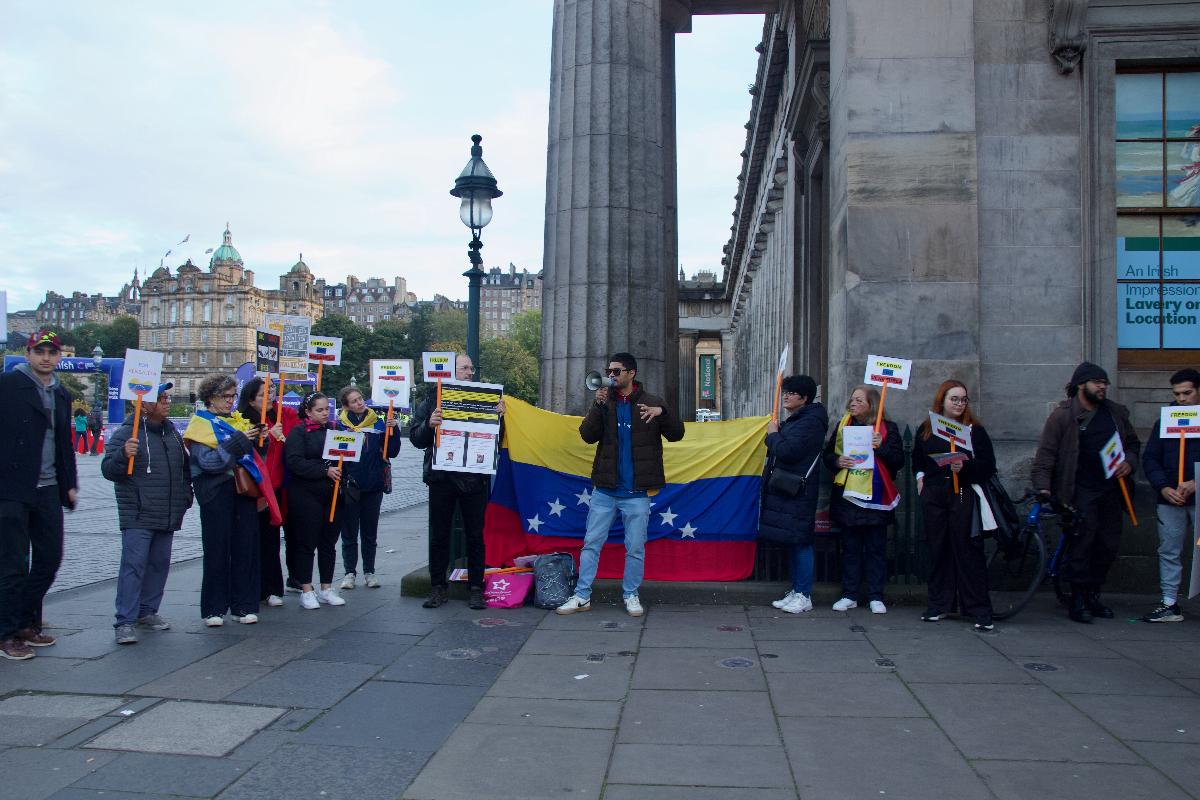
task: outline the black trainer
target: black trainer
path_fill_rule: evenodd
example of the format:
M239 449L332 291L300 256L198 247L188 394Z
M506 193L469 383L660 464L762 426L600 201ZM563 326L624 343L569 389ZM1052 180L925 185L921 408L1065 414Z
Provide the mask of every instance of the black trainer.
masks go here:
M469 589L469 607L474 610L485 610L487 606L484 596L484 592L482 588L477 586L471 586Z
M424 602L422 607L429 608L435 608L447 602L448 598L447 590L445 586L438 585L432 587L431 591Z
M932 622L936 622L947 615L930 606L921 616L921 621Z
M1095 585L1091 585L1088 589L1085 595L1085 601L1093 617L1109 619L1114 618L1114 612L1099 600L1099 587Z
M1178 603L1168 606L1164 603L1160 602L1158 606L1155 610L1144 615L1142 619L1147 622L1176 622L1183 621L1184 617Z
M285 593L302 593L303 591L300 584L296 579L288 578L285 585Z
M978 616L974 628L975 631L992 631L994 627L993 619L989 616Z
M1088 588L1083 584L1072 584L1072 594L1070 600L1069 616L1071 620L1080 623L1091 623L1093 620L1093 615L1087 601Z

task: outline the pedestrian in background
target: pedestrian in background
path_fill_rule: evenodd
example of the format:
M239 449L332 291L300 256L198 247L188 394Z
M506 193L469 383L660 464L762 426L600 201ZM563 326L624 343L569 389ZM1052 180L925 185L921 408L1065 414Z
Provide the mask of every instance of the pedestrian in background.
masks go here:
M237 397L236 382L230 375L214 374L204 378L196 391L205 407L191 418L183 438L189 443L192 481L201 516L203 565L200 605L205 624L211 627L222 626L226 612L231 612L233 619L244 624L256 623L260 580L257 499L239 492L234 471L249 462L245 457L253 451L252 441L267 433L266 425L255 425L230 411Z
M813 584L815 519L820 481L819 462L829 418L823 405L815 401L817 387L814 379L806 375L794 375L783 379L781 386L780 403L787 415L782 424L773 419L768 422L766 435L767 463L762 478L762 503L760 517L759 538L788 544L792 589L773 605L788 613L799 613L813 609L810 597Z
M86 446L87 436L87 423L86 414L82 407L75 412L74 421L74 433L72 441L77 452L83 453L87 450ZM82 438L83 444L81 448L80 441Z
M288 489L289 514L293 516L294 527L298 548L294 557L295 577L301 584L301 606L306 609L318 609L321 602L338 607L346 603L332 586L336 557L336 546L341 527L341 516L344 511L345 493L339 492L336 507L331 519L331 508L334 504L334 487L342 478L343 470L324 459L326 432L332 427L329 423L329 401L324 394L318 392L305 396L298 409L301 422L289 432L285 443L286 463L291 474ZM315 551L320 581L320 591L315 591L311 581Z
M286 473L284 445L287 434L300 422L296 411L285 405L279 408L271 382L256 376L247 381L242 389L238 405L238 413L252 424L268 424L268 435L262 439L253 439L252 444L265 465L280 509L286 510ZM280 530L282 525L286 537L293 527L288 521L285 511L281 524L273 524L271 509L264 507L258 513L260 579L259 600L269 607L282 606L282 598L285 593L283 571L280 561ZM264 406L269 410L264 419L263 410ZM295 544L288 544L289 555Z
M882 476L874 471L851 496L846 495L847 484L854 480L852 474L857 462L846 455L843 445L843 429L852 426L874 426L879 412L880 393L873 385L860 385L854 389L846 405L846 412L826 444L823 455L825 465L835 476L830 499L830 520L841 530L843 587L841 598L832 606L837 612L856 608L865 565L868 599L872 613L883 614L888 610L883 602L887 560L887 528L895 522L894 504L881 503ZM892 480L904 464L903 443L896 425L884 411L882 431L874 432L872 437L875 470L884 469ZM861 499L864 494L872 495L870 499Z
M117 583L115 633L117 644L137 643L136 628L163 631L171 626L158 614L169 572L173 534L181 528L184 516L193 501L189 457L182 438L169 421L171 382L159 385L154 403L143 403L138 433L133 432L133 418L128 419L108 438L101 467L102 475L114 483L122 540L122 551ZM134 461L132 474L127 470L130 458Z
M103 418L101 408L98 402L87 415L87 423L88 431L91 435L90 449L89 455L94 456L100 454L100 445L103 427ZM98 380L98 376L94 376L94 380Z
M360 534L364 586L377 589L380 585L375 576L375 564L379 518L385 488L390 491L391 471L389 459L398 456L401 448L400 420L395 417L386 423L391 429L386 454L383 454L384 424L375 411L367 407L361 391L349 385L338 393L339 406L342 410L338 418L339 428L366 433L363 449L359 461L345 464L345 470L358 486L360 495L357 501L347 499L343 513L341 533L343 567L346 574L341 584L341 590L354 590L358 566Z
M972 426L970 433L973 450L966 453L968 459L941 466L932 457L950 452L950 442L934 435L928 418L919 426L913 445L912 464L916 475L931 563L928 587L929 607L920 619L932 623L953 612L976 617L975 630L986 631L994 628L982 536L972 536L974 516L977 512L978 496L970 485L984 482L996 472L995 457L988 433L969 408L968 393L964 383L948 379L939 386L932 405L933 412L959 423ZM958 475L958 491L954 489L954 475Z

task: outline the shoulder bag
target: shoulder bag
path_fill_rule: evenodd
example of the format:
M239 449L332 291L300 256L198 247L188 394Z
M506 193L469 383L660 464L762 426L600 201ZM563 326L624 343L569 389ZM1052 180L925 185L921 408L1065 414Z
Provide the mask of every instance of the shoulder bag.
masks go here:
M807 481L821 456L821 452L819 449L817 455L803 477L774 464L768 480L768 490L789 497L795 497L806 488Z

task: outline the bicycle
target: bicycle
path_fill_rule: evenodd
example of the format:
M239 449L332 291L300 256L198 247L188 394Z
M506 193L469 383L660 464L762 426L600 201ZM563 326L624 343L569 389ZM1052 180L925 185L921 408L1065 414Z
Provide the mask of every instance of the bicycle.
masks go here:
M1003 620L1014 616L1026 605L1034 593L1047 578L1051 580L1059 602L1069 606L1071 595L1064 591L1061 578L1065 565L1067 544L1076 524L1077 513L1073 507L1028 491L1015 505L1019 506L1029 501L1034 501L1023 525L1012 543L1006 548L995 538L984 540L990 596L994 620ZM1047 537L1042 527L1040 518L1043 512L1058 515L1062 533L1054 549L1053 555L1047 558Z

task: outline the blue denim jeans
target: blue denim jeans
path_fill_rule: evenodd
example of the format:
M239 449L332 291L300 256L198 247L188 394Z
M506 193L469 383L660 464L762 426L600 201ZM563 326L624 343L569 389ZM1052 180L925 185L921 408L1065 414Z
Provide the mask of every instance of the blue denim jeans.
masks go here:
M623 598L637 594L644 572L644 560L650 505L649 497L645 495L634 497L616 497L594 489L591 496L584 542L581 552L579 574L575 595L584 599L590 598L592 584L596 575L600 554L618 510L622 516L626 554L624 574L622 584Z
M810 595L813 586L814 574L814 557L812 544L802 545L792 544L789 550L789 566L792 579L792 588L794 592Z
M1185 543L1192 540L1187 536L1189 517L1194 531L1196 523L1196 505L1181 506L1157 504L1158 527L1160 543L1158 551L1159 557L1161 591L1164 599L1177 599L1183 573L1182 554Z
M125 624L132 624L139 618L156 614L160 607L169 570L173 537L173 532L163 530L127 529L122 531L122 555L119 570L116 599L116 620L114 627Z

